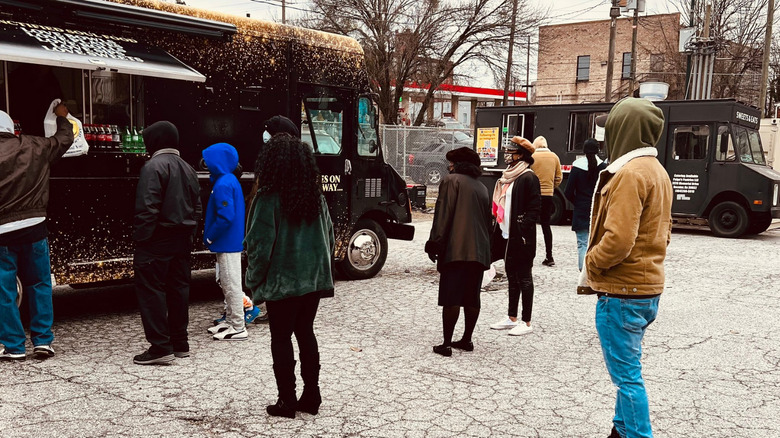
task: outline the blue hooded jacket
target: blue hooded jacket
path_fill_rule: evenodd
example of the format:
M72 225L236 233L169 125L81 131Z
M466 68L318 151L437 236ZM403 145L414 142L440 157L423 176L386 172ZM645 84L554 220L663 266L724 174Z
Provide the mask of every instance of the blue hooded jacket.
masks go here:
M239 181L233 173L238 164L238 153L234 147L226 143L217 143L203 150L202 155L206 165L210 172L210 178L213 184L206 211L204 231L204 243L210 251L218 253L241 252L243 248L245 211L244 197Z

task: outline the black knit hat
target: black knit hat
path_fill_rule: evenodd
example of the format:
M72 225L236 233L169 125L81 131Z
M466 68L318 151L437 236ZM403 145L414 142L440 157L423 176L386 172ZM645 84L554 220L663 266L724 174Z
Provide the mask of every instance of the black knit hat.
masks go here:
M272 117L264 123L264 129L273 136L279 133L287 133L294 137L300 138L300 132L296 125L289 119L280 115Z
M178 148L179 142L179 134L177 128L171 122L165 121L159 121L143 129L143 139L147 152L152 155L159 150L165 148Z
M449 161L453 163L464 162L473 164L478 167L481 165L481 160L478 154L474 150L469 147L459 147L461 148L454 149L447 152L445 158Z

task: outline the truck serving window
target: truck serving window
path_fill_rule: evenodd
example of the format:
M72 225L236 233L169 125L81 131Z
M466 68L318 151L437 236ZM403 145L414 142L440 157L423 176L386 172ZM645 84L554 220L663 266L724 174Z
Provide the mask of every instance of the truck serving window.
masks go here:
M568 151L581 151L585 140L589 138L596 138L602 144L603 138L596 134L597 128L595 122L596 117L607 113L603 112L586 112L582 113L571 113L569 131ZM602 130L604 128L598 128Z
M673 156L675 160L698 160L705 159L707 155L710 138L710 127L706 125L683 125L674 127L673 134Z
M313 150L315 154L324 155L340 155L342 147L343 105L337 97L322 97L307 97L303 99L301 119L301 136L302 142L308 144Z

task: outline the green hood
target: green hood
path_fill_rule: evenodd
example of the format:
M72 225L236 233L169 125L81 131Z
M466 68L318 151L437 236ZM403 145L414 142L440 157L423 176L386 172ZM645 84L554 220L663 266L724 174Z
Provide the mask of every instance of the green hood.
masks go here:
M649 100L642 98L625 98L614 105L607 118L605 125L606 146L609 162L613 163L620 157L633 150L645 147L655 147L662 133L664 123L663 112Z

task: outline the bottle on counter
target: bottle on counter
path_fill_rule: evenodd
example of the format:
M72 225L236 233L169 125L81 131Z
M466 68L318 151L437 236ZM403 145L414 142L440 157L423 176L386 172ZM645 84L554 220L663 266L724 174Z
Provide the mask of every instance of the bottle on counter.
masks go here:
M21 123L17 120L13 120L14 126L14 135L18 136L22 134L22 132Z
M115 152L122 152L122 146L120 133L117 125L110 125L111 136L111 140L112 150Z
M125 126L122 131L121 136L121 146L122 152L127 153L133 153L132 136L129 126Z

